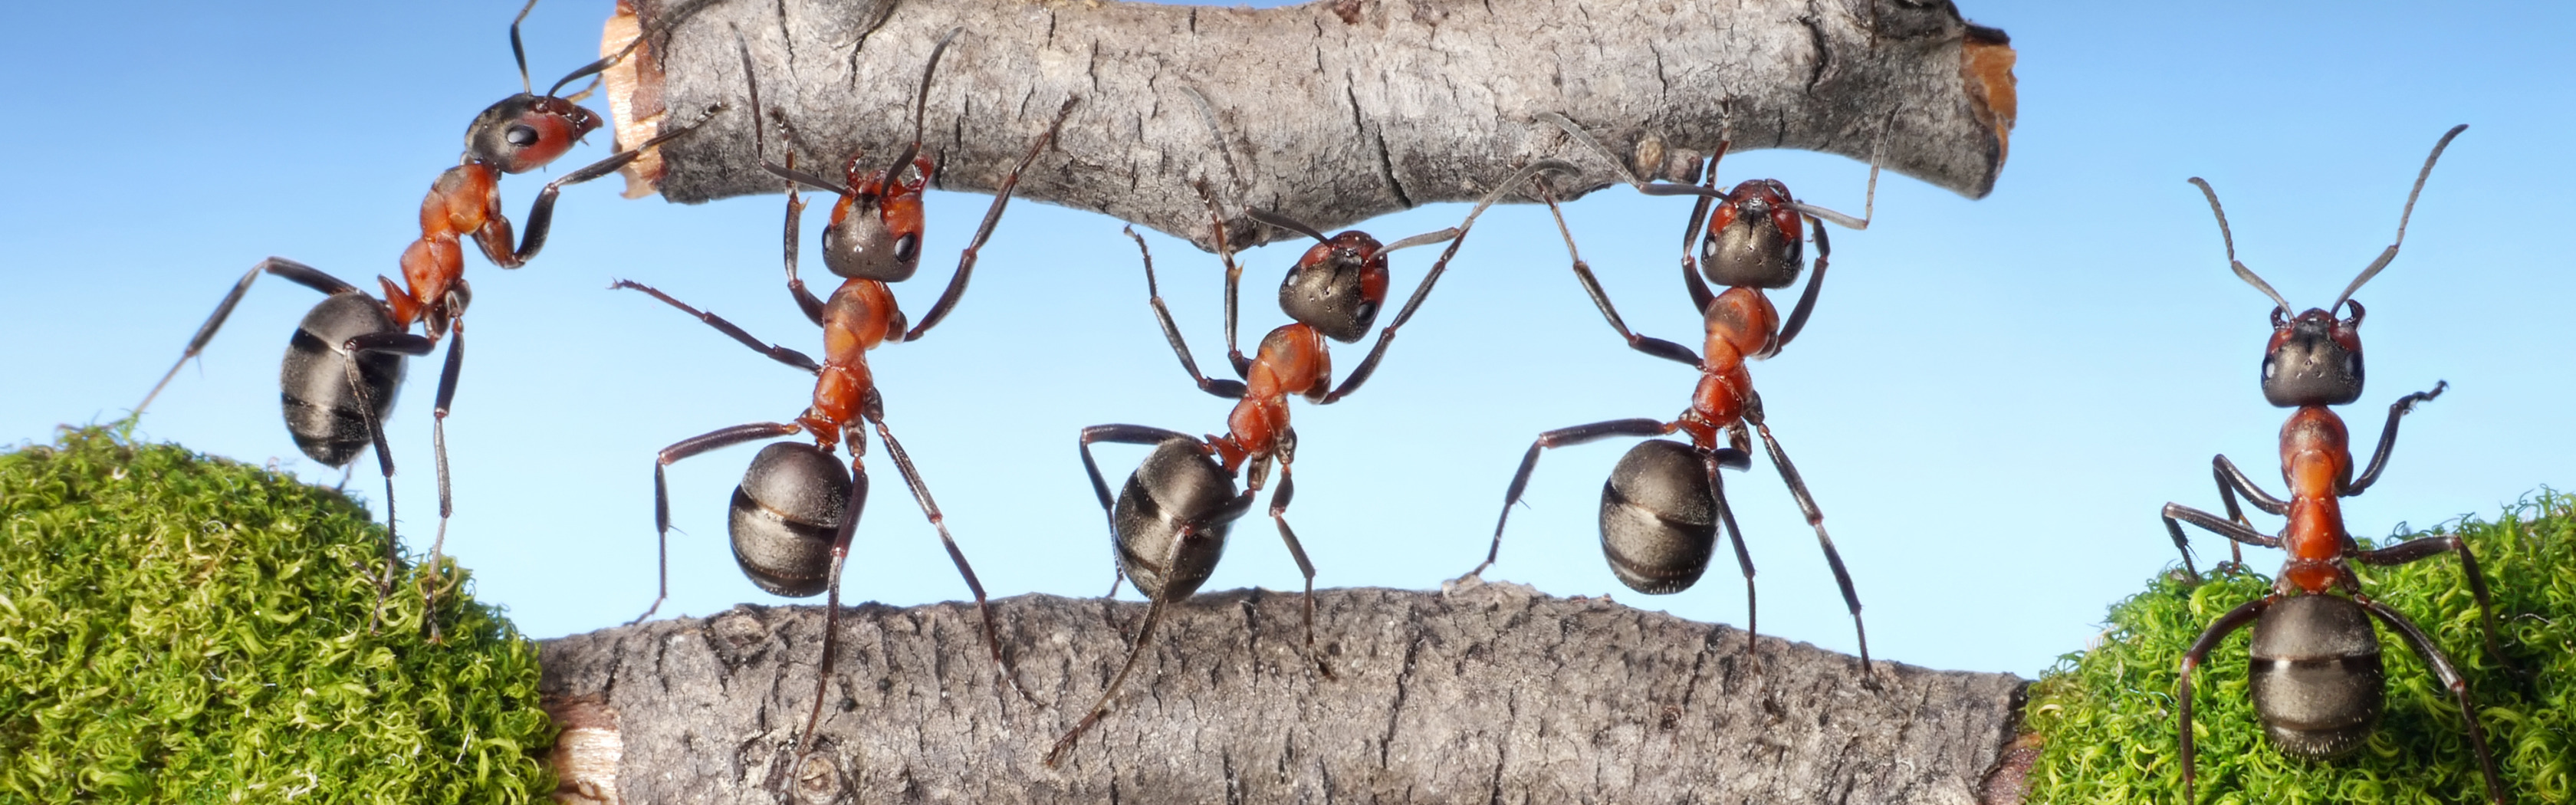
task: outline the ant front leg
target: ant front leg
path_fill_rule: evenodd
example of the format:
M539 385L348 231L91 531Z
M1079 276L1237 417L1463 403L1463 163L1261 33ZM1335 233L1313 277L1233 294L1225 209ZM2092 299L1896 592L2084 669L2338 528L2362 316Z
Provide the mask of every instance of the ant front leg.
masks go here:
M1830 243L1826 230L1818 219L1809 216L1817 253L1808 282L1768 353L1776 356L1801 332L1813 310L1829 263Z
M2189 522L2238 543L2249 544L2267 548L2280 548L2280 538L2258 532L2249 526L2180 504L2168 502L2163 509L2160 517L2184 560L2187 577L2196 585L2201 579L2193 563L2187 539L2177 521Z
M1003 657L998 640L998 630L989 606L987 594L968 561L946 527L943 515L912 462L879 413L871 411L869 417L896 468L927 519L937 532L944 548L973 594L990 655L995 667L997 697L1004 688L1019 694L1023 700L1035 704L1035 699L1021 687Z
M2363 473L2340 492L2340 496L2356 496L2362 493L2377 480L2392 450L2401 418L2411 411L2414 405L2438 397L2447 386L2447 381L2437 381L2437 386L2430 390L2406 395L2392 403L2383 431L2372 456Z
M1238 333L1239 284L1242 271L1232 253L1222 213L1213 195L1202 181L1197 188L1211 215L1211 230L1217 252L1225 269L1225 281L1223 311L1229 362L1239 378L1247 378L1252 361L1239 350Z
M1280 466L1280 485L1272 496L1269 512L1304 579L1303 616L1305 653L1316 669L1327 679L1338 678L1330 665L1316 652L1314 644L1314 618L1313 581L1315 571L1302 545L1283 516L1293 498L1293 477L1290 464L1283 449Z
M527 215L526 228L516 249L510 248L511 224L498 210L499 200L496 194L490 199L494 209L485 226L473 233L477 244L492 263L506 269L520 268L543 248L550 229L553 209L562 187L584 182L610 174L663 143L694 131L723 110L723 105L716 105L689 124L660 134L631 149L617 153L551 181L540 190Z
M1528 450L1507 487L1506 497L1487 558L1468 573L1448 583L1454 585L1472 579L1480 579L1481 573L1498 559L1501 540L1513 506L1520 502L1543 449L1583 444L1614 436L1654 437L1671 433L1678 428L1678 423L1666 423L1656 419L1636 418L1586 424L1542 432Z
M903 335L902 341L916 341L947 316L962 296L978 258L978 250L988 240L1012 197L1021 174L1054 138L1063 123L1080 99L1072 96L1064 102L1050 127L1032 144L1024 156L996 189L994 199L974 236L962 253L958 267L950 283L919 324Z
M1545 159L1523 167L1487 194L1462 222L1460 226L1404 238L1385 246L1379 251L1380 255L1396 250L1447 241L1446 247L1391 323L1383 329L1366 357L1341 385L1318 400L1318 404L1330 404L1355 391L1374 371L1399 328L1414 315L1463 243L1478 217L1513 187L1543 171L1574 172L1571 164Z
M2191 675L2211 651L2229 634L2253 622L2280 598L2276 595L2251 601L2223 615L2209 626L2187 650L2180 664L2177 693L2181 766L2186 805L2195 801L2195 768L2193 751L2192 708L2193 701Z
M1121 230L1138 244L1148 284L1149 302L1171 347L1187 372L1201 390L1221 398L1241 399L1247 391L1245 385L1240 381L1210 378L1201 373L1159 293L1149 249L1141 237L1130 226Z
M801 433L802 427L793 423L753 423L729 427L686 439L665 448L657 454L654 469L654 496L659 562L659 589L652 605L636 618L625 624L631 626L648 619L667 598L668 582L667 536L671 523L665 468L678 461L707 452L739 444Z
M698 319L742 344L779 362L812 373L819 372L819 364L802 352L774 344L765 344L738 326L717 315L696 309L652 287L626 280L616 280L610 288L636 290L647 294ZM801 285L792 287L802 290Z
M1813 528L1853 618L1864 675L1868 674L1871 666L1861 614L1861 606L1849 574L1835 546L1823 525L1823 516L1799 474L1781 446L1761 420L1758 401L1748 409L1748 420L1762 441L1768 454L1805 517Z
M132 411L132 415L139 416L187 362L199 355L225 322L259 276L264 273L273 274L321 292L327 296L359 292L358 288L310 266L281 257L269 257L245 273L187 344L182 355Z
M1700 362L1700 357L1686 346L1661 339L1637 335L1627 327L1586 262L1581 258L1554 194L1542 187L1540 195L1554 218L1567 247L1573 270L1581 285L1611 325L1633 349L1654 356L1696 367ZM1696 272L1685 267L1692 280L1697 281ZM1698 301L1699 307L1704 310L1709 302ZM1700 293L1706 293L1706 286L1700 285Z

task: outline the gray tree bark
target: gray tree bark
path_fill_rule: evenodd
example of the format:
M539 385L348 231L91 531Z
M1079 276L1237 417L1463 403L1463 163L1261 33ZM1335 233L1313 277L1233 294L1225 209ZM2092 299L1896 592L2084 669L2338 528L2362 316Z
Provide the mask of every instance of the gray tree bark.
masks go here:
M1055 769L1042 762L1051 744L1084 714L1123 660L1144 604L1035 595L994 601L1012 667L1040 704L1003 700L970 604L849 608L814 753L796 766L795 741L812 703L822 621L820 609L745 606L705 619L668 620L548 641L541 647L546 693L567 733L557 752L566 801L597 802L1548 802L1964 803L2009 800L2017 791L1985 791L2016 725L2021 680L2010 675L1935 671L1884 661L1865 679L1855 658L1765 636L1749 648L1743 631L1633 609L1606 599L1554 599L1513 584L1477 584L1446 593L1354 588L1317 593L1317 645L1338 676L1316 676L1301 656L1299 596L1254 590L1200 595L1172 609L1110 712Z
M1210 246L1203 185L1228 209L1237 246L1294 235L1243 222L1241 207L1269 208L1326 231L1422 203L1478 199L1519 165L1550 157L1583 166L1584 176L1556 182L1570 196L1613 181L1609 163L1537 116L1563 113L1623 156L1645 178L1695 179L1701 157L1730 135L1735 149L1799 148L1852 156L1978 198L1990 190L2003 163L2015 109L2011 49L2001 31L1967 23L1947 0L1339 0L1262 10L1093 1L949 0L935 4L877 0L634 0L633 12L611 19L602 49L611 53L645 30L645 47L610 75L610 101L627 144L723 103L729 110L636 168L638 187L685 203L784 188L758 168L738 40L751 50L770 126L785 126L799 165L831 176L854 153L886 160L912 136L910 107L932 44L953 27L963 27L930 85L925 147L945 160L936 187L989 193L1069 97L1081 99L1054 146L1023 176L1019 196L1095 211Z

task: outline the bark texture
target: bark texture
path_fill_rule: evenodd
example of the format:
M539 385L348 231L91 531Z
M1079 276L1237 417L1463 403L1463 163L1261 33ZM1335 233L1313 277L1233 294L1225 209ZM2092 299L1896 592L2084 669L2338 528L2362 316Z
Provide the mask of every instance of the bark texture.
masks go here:
M549 701L587 752L607 752L616 776L566 771L565 800L633 802L1549 802L1973 803L2014 730L2022 681L2010 675L1933 671L1885 661L1865 683L1855 658L1765 636L1749 651L1743 631L1633 609L1606 599L1554 599L1513 584L1478 584L1447 593L1358 588L1318 592L1317 644L1338 676L1312 675L1300 654L1299 596L1253 590L1200 595L1171 610L1111 712L1056 769L1042 764L1049 746L1084 714L1122 661L1144 604L1035 595L996 601L1006 654L1038 705L1001 698L969 604L850 608L814 752L796 770L793 743L811 705L823 619L819 609L742 606L710 618L661 621L548 641L541 648Z
M1989 192L2003 163L2015 110L2011 49L2003 32L1967 23L1947 0L1329 0L1263 10L1121 2L806 0L715 3L702 0L632 0L606 28L603 51L613 52L642 32L645 47L609 77L622 143L724 103L729 111L638 168L640 180L677 202L782 191L783 184L758 169L738 38L751 50L770 127L784 127L802 166L831 175L854 153L885 161L911 137L910 106L931 46L950 28L962 28L929 88L925 147L945 160L937 187L989 193L1068 98L1081 99L1054 146L1023 176L1019 196L1103 213L1210 245L1202 184L1238 222L1244 205L1274 210L1326 231L1422 203L1477 199L1521 164L1552 157L1585 167L1584 176L1556 181L1568 195L1604 186L1615 178L1602 158L1536 117L1554 111L1580 124L1647 178L1695 179L1701 157L1729 135L1735 149L1798 148L1864 159L1976 198ZM1296 235L1238 224L1228 229L1238 246Z

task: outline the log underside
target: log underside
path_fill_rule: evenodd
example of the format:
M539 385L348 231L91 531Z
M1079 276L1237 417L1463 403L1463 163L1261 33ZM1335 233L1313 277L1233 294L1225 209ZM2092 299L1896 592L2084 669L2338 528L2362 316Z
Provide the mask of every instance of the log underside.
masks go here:
M823 618L819 608L741 606L710 618L667 620L547 641L541 648L549 706L567 728L558 768L586 752L591 771L564 771L566 801L681 802L1766 802L1978 803L1981 784L2013 736L2022 681L2012 675L1935 671L1882 661L1867 681L1851 656L1764 636L1749 650L1743 632L1596 599L1547 597L1517 584L1472 584L1448 593L1364 588L1317 593L1317 645L1337 676L1313 675L1301 658L1299 596L1254 590L1200 595L1171 610L1111 712L1055 769L1043 764L1048 747L1086 711L1122 661L1145 604L1032 595L994 601L1006 655L1037 704L1001 697L970 604L850 607L814 753L796 770L794 744L812 702Z
M622 143L724 106L717 119L636 166L637 184L684 203L785 188L759 168L738 41L748 47L759 73L773 162L792 146L801 166L832 177L854 153L884 160L912 138L910 107L932 44L951 28L963 28L929 87L925 147L944 161L935 187L990 193L1067 98L1081 99L1052 148L1021 178L1020 197L1105 213L1211 247L1203 187L1224 205L1238 246L1296 235L1247 224L1242 207L1268 208L1327 231L1422 203L1475 200L1519 166L1548 157L1573 162L1585 173L1555 183L1571 196L1614 182L1609 163L1537 116L1559 112L1585 128L1647 178L1695 179L1702 157L1729 136L1735 149L1794 148L1848 155L1978 198L1990 191L2003 163L2015 111L2013 52L2001 31L1967 23L1949 2L1871 0L1333 0L1263 10L1123 2L784 0L766 3L638 0L633 13L611 19L602 50L612 52L643 31L645 47L608 76Z

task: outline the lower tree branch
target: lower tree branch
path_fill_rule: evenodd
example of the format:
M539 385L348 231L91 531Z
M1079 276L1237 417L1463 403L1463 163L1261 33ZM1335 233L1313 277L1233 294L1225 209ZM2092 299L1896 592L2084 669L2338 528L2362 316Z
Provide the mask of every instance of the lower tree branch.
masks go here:
M1019 196L1105 213L1209 246L1202 183L1230 210L1261 206L1327 230L1427 202L1474 200L1517 167L1542 158L1568 159L1587 172L1560 189L1600 188L1616 178L1600 157L1536 116L1559 112L1584 127L1647 178L1694 178L1700 157L1730 135L1736 149L1793 148L1842 153L1978 198L1989 192L2003 163L2015 112L2013 53L2003 32L1967 23L1947 0L1328 0L1263 10L1128 2L821 0L715 3L707 0L632 0L608 26L603 51L615 52L641 33L645 46L607 78L623 143L725 104L731 111L638 167L639 176L676 202L782 191L781 182L758 169L739 40L758 69L768 127L781 127L803 166L827 173L858 152L886 159L912 137L910 109L931 45L952 28L963 28L929 87L926 148L945 159L939 187L989 193L1067 98L1082 99L1053 146L1021 180ZM1245 224L1229 228L1243 245L1292 235ZM771 160L784 161L779 135L770 136Z
M1855 658L1765 636L1750 652L1742 631L1633 609L1606 599L1555 599L1512 584L1478 584L1447 593L1354 588L1317 593L1317 643L1337 677L1315 676L1301 656L1299 596L1257 590L1202 594L1173 609L1107 717L1055 769L1043 765L1047 748L1088 709L1123 659L1144 604L1030 595L995 602L1006 652L1036 706L998 692L971 604L846 609L838 676L830 684L815 750L797 769L794 742L811 704L823 618L819 609L741 606L710 618L661 621L545 642L545 690L567 732L558 760L568 801L679 802L1765 802L1971 803L2012 735L2022 681L2010 675L1934 671L1883 661L1866 681Z

